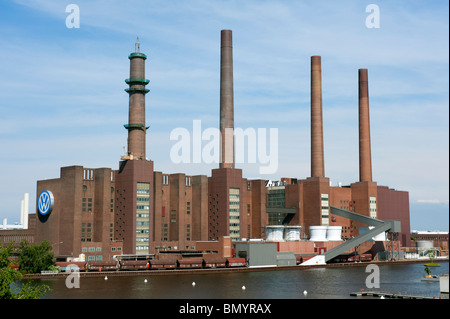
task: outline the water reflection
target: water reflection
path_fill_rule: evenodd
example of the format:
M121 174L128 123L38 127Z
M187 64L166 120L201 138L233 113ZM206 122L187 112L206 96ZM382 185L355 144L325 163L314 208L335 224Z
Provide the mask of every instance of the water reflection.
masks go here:
M80 278L80 288L67 289L64 278L36 280L50 286L52 290L44 298L68 298L73 299L82 298L93 299L97 298L146 299L306 299L352 299L350 293L366 289L365 280L368 275L365 271L365 266L344 268L322 268L291 270L267 271L259 271L243 273L187 274L123 276L111 276L105 281L103 276L92 278ZM439 282L424 282L420 280L425 274L423 264L400 264L398 265L386 265L380 266L380 291L425 296L439 296ZM443 262L440 267L433 270L434 275L448 273L448 262ZM308 292L306 296L302 293L306 290ZM241 286L247 287L244 291ZM191 284L195 281L196 285Z

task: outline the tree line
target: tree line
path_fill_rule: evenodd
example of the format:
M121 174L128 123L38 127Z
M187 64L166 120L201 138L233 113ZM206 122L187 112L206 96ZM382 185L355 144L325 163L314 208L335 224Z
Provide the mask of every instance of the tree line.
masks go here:
M56 270L55 261L51 245L47 240L39 244L30 244L25 241L20 243L19 247L16 249L12 243L6 246L0 246L0 299L37 299L46 294L50 289L48 285L36 284L29 282L22 282L23 274L34 274L46 270Z

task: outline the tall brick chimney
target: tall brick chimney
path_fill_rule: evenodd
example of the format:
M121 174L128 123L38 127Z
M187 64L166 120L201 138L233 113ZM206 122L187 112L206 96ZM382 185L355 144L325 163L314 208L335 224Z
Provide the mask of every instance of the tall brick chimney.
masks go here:
M221 142L221 155L220 168L235 168L234 159L234 106L233 83L233 59L232 36L232 30L221 30L221 51L220 74L220 122Z
M146 55L140 52L140 47L139 38L137 38L135 46L135 52L129 55L130 63L130 78L126 79L125 81L130 87L124 90L129 94L129 123L123 126L128 130L128 155L130 159L135 159L146 160L146 130L149 128L145 126L145 95L150 91L144 87L149 83L149 80L145 79L145 61L148 57Z
M311 59L311 177L325 177L324 166L324 155L323 132L322 103L322 91L321 68L321 56L312 56Z
M368 80L368 69L359 69L358 78L359 76L359 158L360 182L371 182L372 180L371 149L370 132L369 103Z

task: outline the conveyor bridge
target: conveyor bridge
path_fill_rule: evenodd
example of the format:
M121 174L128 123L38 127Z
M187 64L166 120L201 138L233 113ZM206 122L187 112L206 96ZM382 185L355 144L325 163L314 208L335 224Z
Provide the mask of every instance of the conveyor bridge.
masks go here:
M366 216L349 211L334 207L330 207L330 213L336 215L372 226L374 226L374 228L363 234L344 242L344 243L326 252L322 255L319 255L301 264L306 265L323 264L366 241L370 240L373 237L383 232L401 232L401 225L400 221L388 220L383 221L372 217Z

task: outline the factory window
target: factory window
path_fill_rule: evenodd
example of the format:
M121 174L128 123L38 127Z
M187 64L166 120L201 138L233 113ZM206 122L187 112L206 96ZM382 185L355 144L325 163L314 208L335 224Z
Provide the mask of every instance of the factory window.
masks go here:
M137 210L136 211L136 251L142 252L148 250L148 244L150 228L150 223L149 219L150 213L150 183L137 183L136 198L136 203L138 203L136 206Z
M284 208L285 206L285 190L284 188L282 189L269 189L268 192L268 198L267 196L268 201L267 206L269 207Z
M136 226L149 226L149 222L136 222Z
M268 224L271 225L282 225L283 220L284 220L287 215L286 213L268 213Z
M236 188L230 188L229 191L229 230L232 240L240 240L240 189Z
M376 205L377 207L376 201L376 197L370 197L369 199L370 213L370 217L375 218L377 218L377 214Z
M328 226L329 224L329 200L328 202L329 197L328 194L321 194L321 211L322 223L320 223L324 226Z

